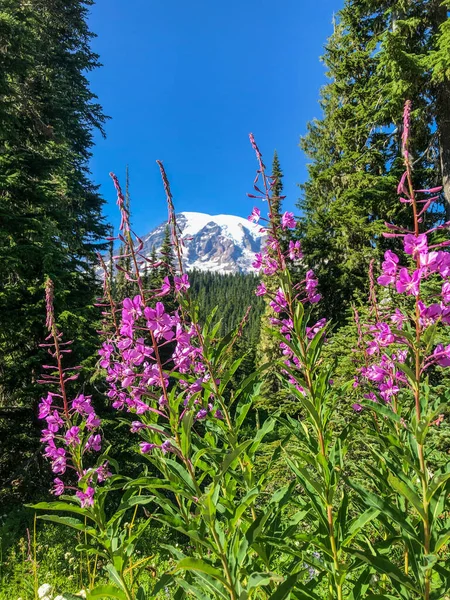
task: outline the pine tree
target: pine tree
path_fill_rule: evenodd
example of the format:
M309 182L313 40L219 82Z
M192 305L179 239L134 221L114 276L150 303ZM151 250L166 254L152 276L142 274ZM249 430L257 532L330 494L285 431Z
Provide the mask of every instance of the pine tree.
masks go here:
M274 410L285 404L287 395L285 391L281 386L278 377L279 370L278 361L282 355L279 346L279 340L271 333L270 317L274 317L275 313L269 304L278 287L275 282L273 277L262 275L262 279L269 293L264 297L265 303L264 312L261 317L260 337L257 349L257 359L259 366L270 365L263 373L262 378L263 384L260 399L257 404L257 408L261 408L265 410ZM281 231L283 176L277 152L275 149L272 164L272 175L274 182L272 189L272 220L278 227L280 231L282 250L286 250L288 243L288 237L286 233Z
M308 169L309 179L302 187L303 194L299 204L302 214L299 231L307 264L318 273L326 314L341 323L345 320L345 310L351 300L365 295L367 288L367 271L371 257L379 258L388 244L381 236L385 220L408 225L410 216L397 202L396 188L403 166L400 154L401 122L404 100L411 99L414 107L413 142L416 156L415 177L418 187L431 187L445 182L450 165L446 143L450 144L450 135L444 135L446 112L441 109L449 101L448 80L449 20L435 0L408 2L401 0L347 0L339 14L334 33L328 41L324 58L330 80L321 93L322 119L311 122L300 146L311 161ZM436 204L434 221L442 221L450 199L447 193L447 200Z
M0 9L0 93L2 100L0 104L0 261L2 272L0 288L0 398L4 403L14 395L23 400L28 400L32 384L38 374L41 357L38 346L44 337L45 310L43 284L47 274L55 281L56 309L68 337L82 332L76 353L82 360L93 353L96 310L89 308L98 292L94 268L97 252L106 233L101 213L103 201L89 178L88 164L93 144L93 129L102 129L105 118L94 94L90 91L86 73L99 66L97 55L90 48L91 35L86 22L89 0L31 0L25 3L14 0L3 0Z

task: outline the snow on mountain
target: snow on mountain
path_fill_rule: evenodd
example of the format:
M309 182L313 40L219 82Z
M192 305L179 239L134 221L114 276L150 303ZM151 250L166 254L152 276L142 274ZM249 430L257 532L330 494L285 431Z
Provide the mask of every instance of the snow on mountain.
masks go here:
M261 251L261 244L264 234L260 232L260 226L250 222L244 218L232 215L211 215L195 212L183 212L176 215L177 223L181 232L181 237L183 241L183 260L186 270L194 269L224 273L246 272L254 272L252 265L255 253ZM142 237L144 244L143 253L148 257L154 247L157 251L162 245L166 223L163 223L147 235Z

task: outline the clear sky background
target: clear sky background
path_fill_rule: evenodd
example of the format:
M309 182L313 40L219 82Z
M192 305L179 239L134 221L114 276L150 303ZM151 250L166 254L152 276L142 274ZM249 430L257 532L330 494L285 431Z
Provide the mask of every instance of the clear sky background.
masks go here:
M118 226L114 190L107 173L114 171L125 184L125 166L129 164L133 224L137 233L144 234L168 218L156 158L163 161L169 177L177 211L197 211L212 214L233 214L247 217L254 202L245 195L251 191L256 167L255 157L248 140L248 133L253 132L268 167L277 148L284 175L285 210L294 210L299 194L298 184L304 180L306 160L298 145L308 121L321 115L318 101L320 88L325 82L324 67L319 58L332 29L333 13L340 9L341 0L99 0L91 10L90 27L98 36L92 44L104 66L91 74L92 87L111 120L106 124L107 139L97 136L91 165L93 177L107 202L105 211L110 222Z

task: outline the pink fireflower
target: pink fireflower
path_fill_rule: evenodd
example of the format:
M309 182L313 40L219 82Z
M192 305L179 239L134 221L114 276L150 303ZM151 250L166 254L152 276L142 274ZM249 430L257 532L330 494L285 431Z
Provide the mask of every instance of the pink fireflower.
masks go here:
M300 241L296 241L295 243L291 240L289 243L289 257L292 261L297 260L303 258L303 253L302 253Z
M262 296L266 294L267 293L267 289L264 283L265 282L261 282L255 291L256 296Z
M385 252L384 257L385 259L382 264L382 269L383 273L377 280L380 285L386 286L395 283L395 279L397 272L397 268L399 260L398 256L394 253L389 250Z
M248 216L248 220L251 222L256 223L259 221L260 217L260 209L256 207L254 207L251 214Z
M396 288L398 293L405 293L408 295L419 295L420 282L422 273L421 269L415 270L411 277L407 268L402 268L399 273L399 276L396 283Z
M95 491L93 487L88 486L85 492L79 491L76 492L76 496L80 499L82 509L83 508L89 507L93 506L94 502L94 495Z
M412 255L414 257L418 254L423 254L427 253L428 249L428 243L426 234L420 234L416 236L412 234L407 234L404 238L404 249L405 253Z
M175 287L176 291L180 292L184 292L188 290L190 286L189 279L187 274L184 274L180 277L175 276L174 279Z
M290 228L295 228L296 224L294 216L295 215L291 212L286 212L282 215L281 224L283 229Z

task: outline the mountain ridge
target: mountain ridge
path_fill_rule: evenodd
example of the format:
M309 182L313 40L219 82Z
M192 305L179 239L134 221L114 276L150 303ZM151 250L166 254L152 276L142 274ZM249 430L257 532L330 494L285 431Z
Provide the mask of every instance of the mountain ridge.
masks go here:
M183 265L188 271L193 269L221 273L254 273L255 269L252 266L255 254L261 250L262 242L265 235L260 226L242 217L227 214L213 215L198 212L184 211L176 214L177 224L181 232ZM166 221L142 237L144 245L142 252L145 256L149 256L154 248L157 252L161 247L164 237Z

